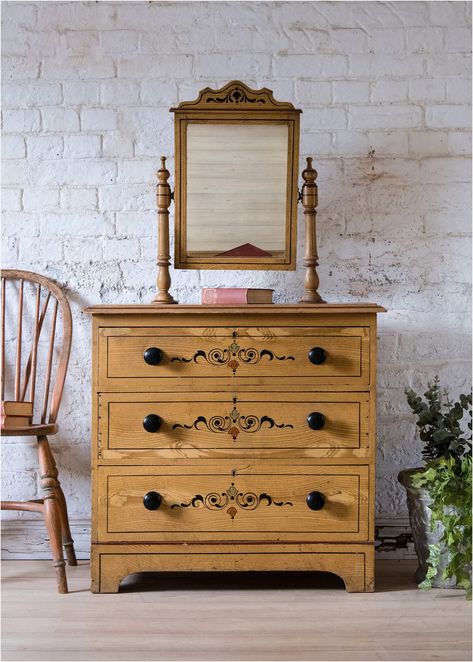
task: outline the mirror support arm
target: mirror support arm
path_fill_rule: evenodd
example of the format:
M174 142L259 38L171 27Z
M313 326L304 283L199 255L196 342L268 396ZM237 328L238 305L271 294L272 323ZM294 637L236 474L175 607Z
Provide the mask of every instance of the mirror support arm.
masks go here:
M319 278L316 269L318 265L318 260L316 236L316 219L318 200L318 188L316 182L317 172L312 166L312 158L308 156L306 169L302 173L302 177L304 182L300 196L304 209L305 229L305 243L306 247L304 259L304 264L306 271L304 282L305 294L299 303L318 304L325 303L318 292L319 282Z
M170 174L166 167L166 157L161 156L161 167L157 173L157 181L156 197L158 216L158 250L157 263L158 267L157 284L157 293L152 303L161 305L176 304L177 302L169 292L171 284L171 279L169 270L170 262L169 237L169 207L174 196L170 188L168 181Z

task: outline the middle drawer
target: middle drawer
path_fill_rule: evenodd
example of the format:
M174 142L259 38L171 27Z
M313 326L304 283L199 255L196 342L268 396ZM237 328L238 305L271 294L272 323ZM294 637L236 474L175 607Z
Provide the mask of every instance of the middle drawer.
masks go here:
M327 392L323 393L253 393L237 394L182 393L126 394L102 393L99 400L99 459L116 461L164 458L232 457L247 456L282 457L290 452L292 457L365 457L369 454L369 398L367 393L352 393Z

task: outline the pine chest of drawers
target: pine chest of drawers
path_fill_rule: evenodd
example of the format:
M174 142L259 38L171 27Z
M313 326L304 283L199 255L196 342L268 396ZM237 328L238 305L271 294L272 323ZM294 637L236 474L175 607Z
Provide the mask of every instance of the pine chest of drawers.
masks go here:
M324 305L316 306L289 305L241 306L98 306L87 309L93 316L92 514L92 591L117 592L121 579L133 572L150 571L315 570L332 572L342 577L349 592L374 590L374 488L376 372L376 314L385 310L375 305Z

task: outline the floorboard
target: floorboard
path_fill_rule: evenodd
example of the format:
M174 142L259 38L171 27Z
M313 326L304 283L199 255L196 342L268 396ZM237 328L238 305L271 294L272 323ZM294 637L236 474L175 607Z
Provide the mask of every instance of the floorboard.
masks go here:
M471 605L460 590L435 590L424 592L417 589L413 579L415 564L409 561L379 561L377 567L377 588L375 594L349 594L344 591L342 582L333 576L319 573L137 574L126 579L118 595L94 595L89 592L89 564L83 560L77 568L68 568L69 596L55 593L54 569L48 561L4 561L2 565L2 661L18 661L159 661L270 661L294 660L309 661L430 661L471 660Z

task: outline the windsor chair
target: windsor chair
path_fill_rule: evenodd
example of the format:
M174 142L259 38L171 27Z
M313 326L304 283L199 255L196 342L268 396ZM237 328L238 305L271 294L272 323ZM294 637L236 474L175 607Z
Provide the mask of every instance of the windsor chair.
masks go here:
M36 436L37 442L41 486L44 493L43 498L24 501L1 501L1 510L18 510L42 513L47 530L55 568L59 593L68 593L63 546L70 566L77 565L69 524L66 502L58 477L57 467L48 440L48 435L53 435L59 430L56 421L61 401L70 353L72 333L72 319L69 304L61 289L51 280L41 275L28 271L4 269L1 278L1 313L2 335L1 358L1 397L2 401L1 436ZM62 332L60 340L56 341L61 326Z

